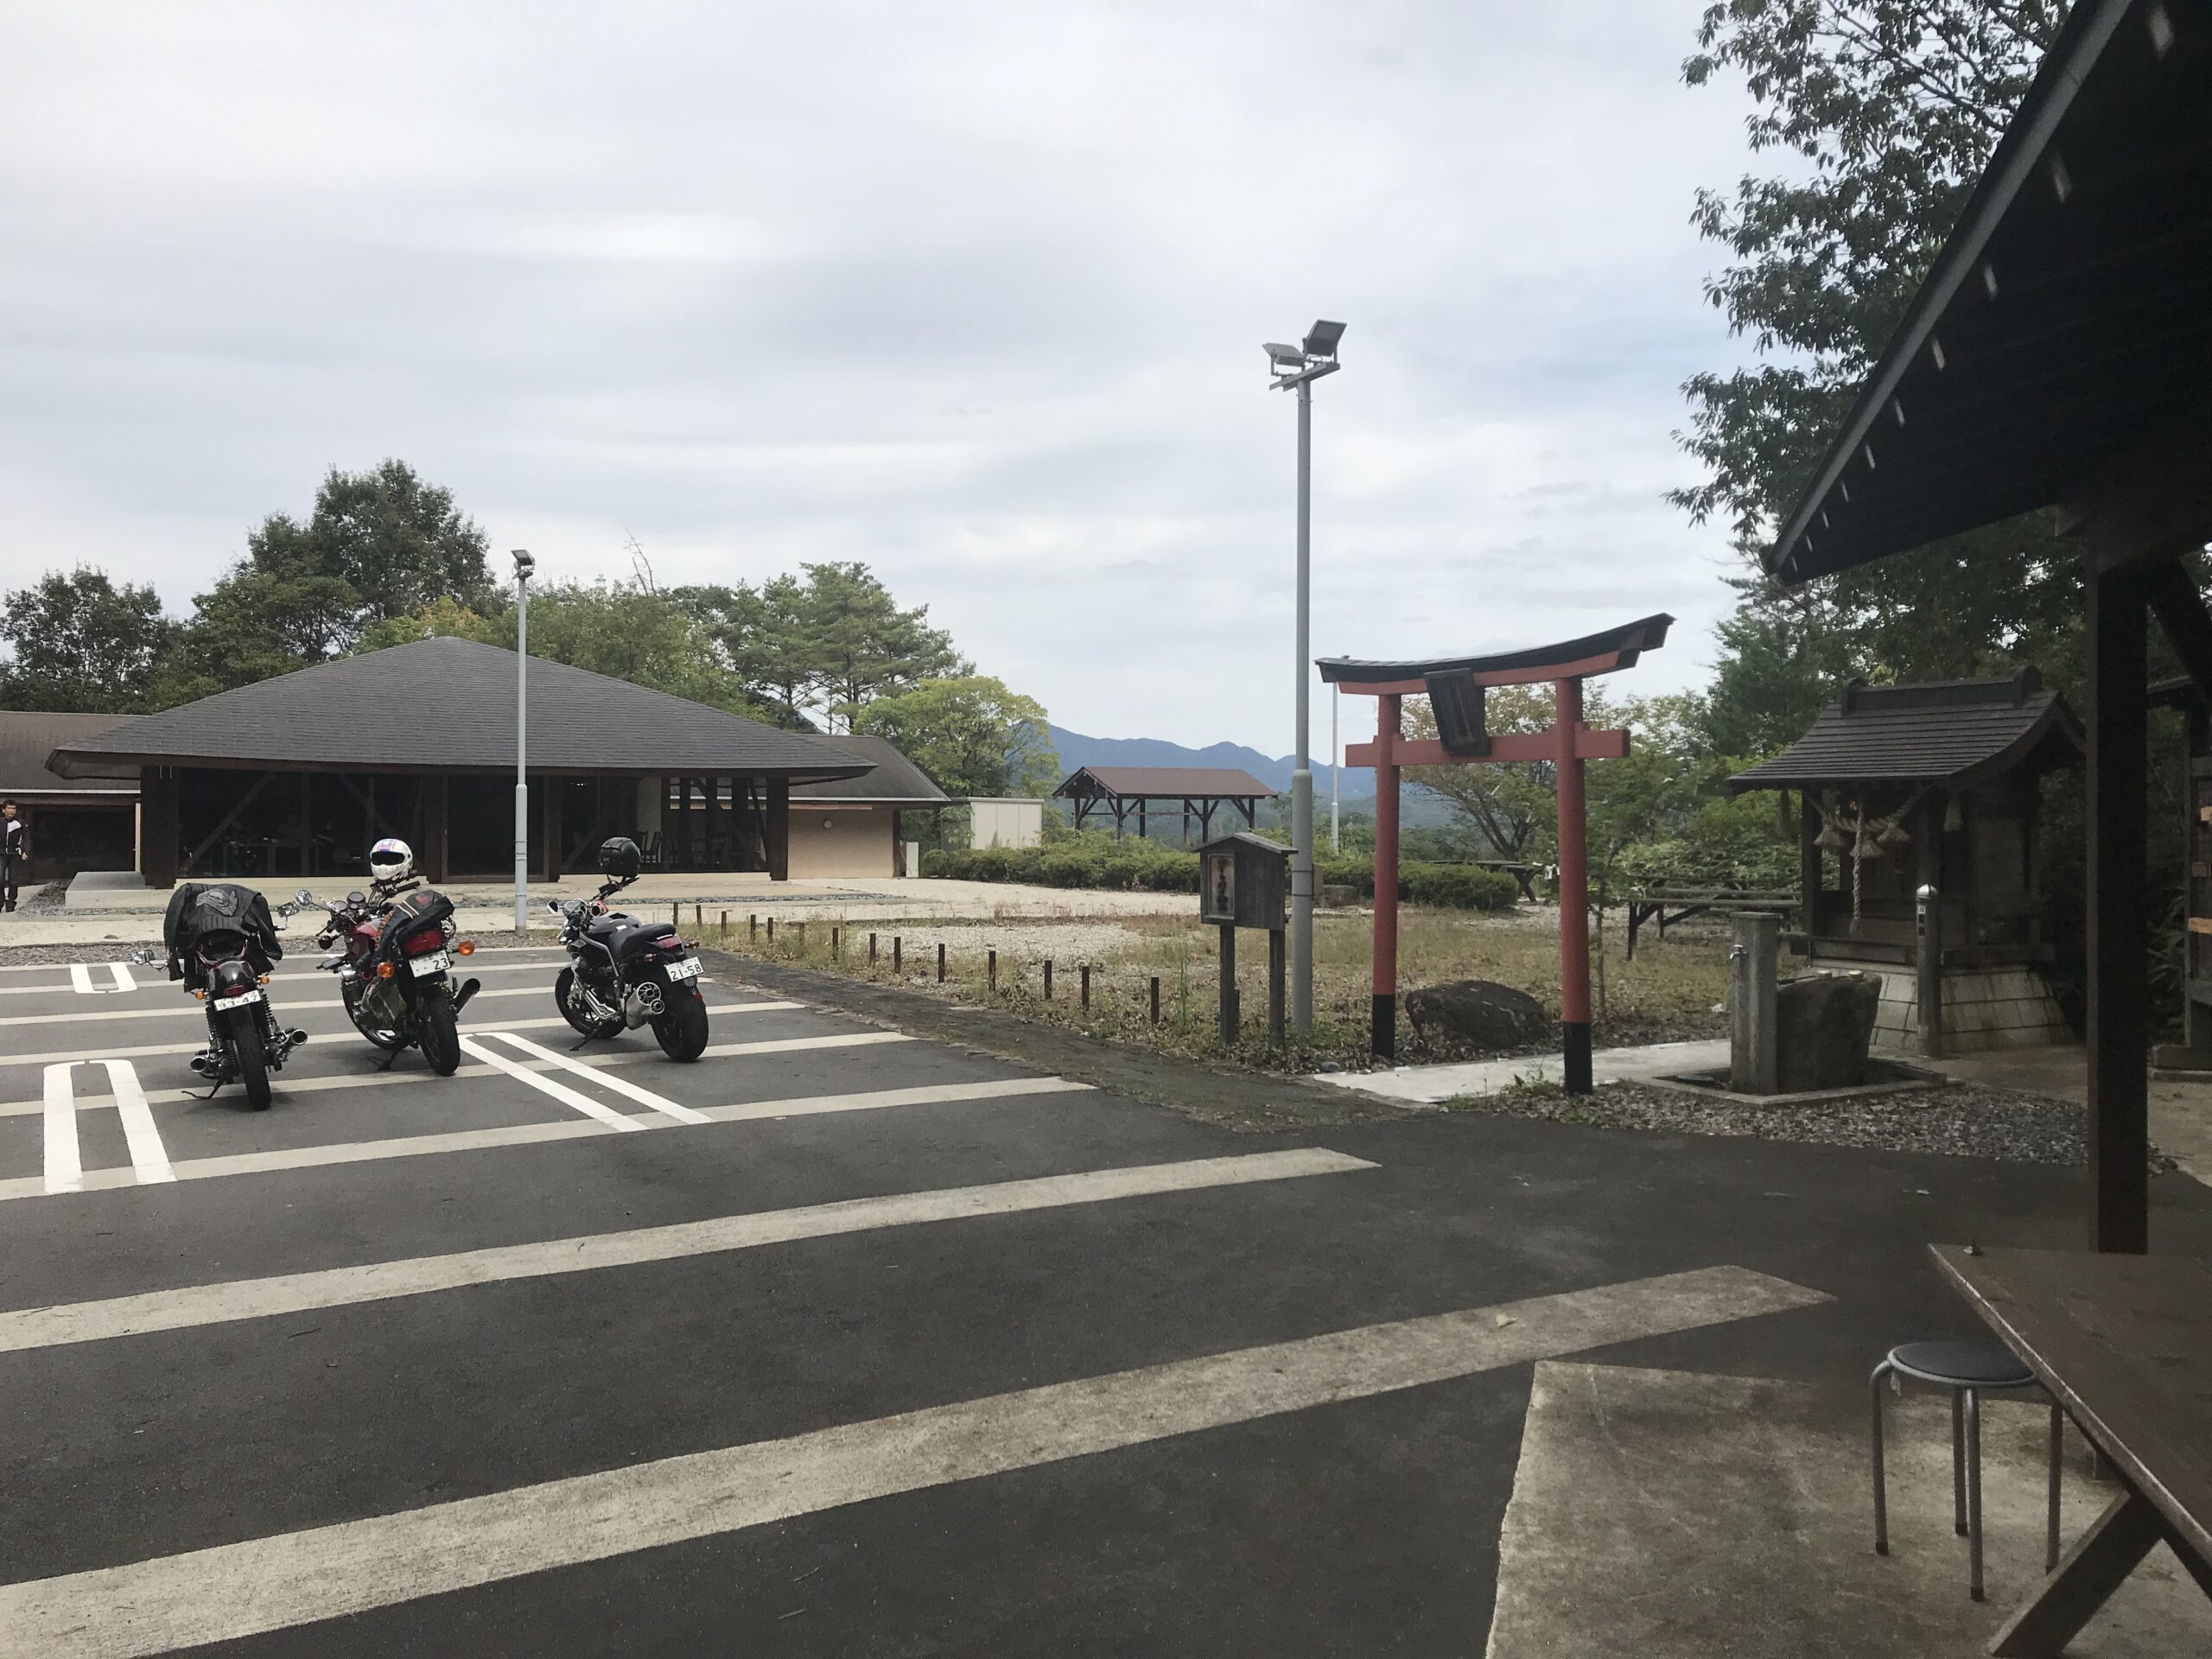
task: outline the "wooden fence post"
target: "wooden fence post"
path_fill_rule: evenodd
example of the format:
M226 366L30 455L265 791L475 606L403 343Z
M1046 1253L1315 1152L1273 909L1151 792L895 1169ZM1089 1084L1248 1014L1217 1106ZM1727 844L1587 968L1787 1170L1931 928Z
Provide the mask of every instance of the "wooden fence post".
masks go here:
M1089 964L1084 964L1079 967L1080 1007L1086 1010L1090 1007L1090 968Z
M946 947L944 942L941 941L937 944L937 981L940 983L944 982L946 978Z
M893 967L894 973L903 972L902 954L902 938L894 934L893 941Z
M1048 958L1043 962L1043 999L1049 1003L1052 999L1052 962Z
M1149 1006L1150 1023L1155 1027L1159 1026L1160 1016L1160 977L1152 976L1149 983Z
M872 968L876 965L878 958L878 935L872 931L868 936L868 965Z

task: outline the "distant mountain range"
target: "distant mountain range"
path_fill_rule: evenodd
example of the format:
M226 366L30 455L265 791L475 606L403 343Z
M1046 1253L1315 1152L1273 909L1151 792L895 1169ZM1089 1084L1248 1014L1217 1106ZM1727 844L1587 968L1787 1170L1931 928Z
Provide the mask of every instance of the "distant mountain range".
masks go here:
M1084 766L1239 767L1280 793L1289 791L1294 757L1270 757L1247 746L1222 742L1198 749L1158 738L1094 738L1056 725L1051 728L1063 777ZM1416 785L1404 791L1402 819L1407 827L1440 828L1454 821L1457 814L1445 801ZM1339 804L1344 812L1372 816L1375 790L1374 775L1370 768L1344 767L1342 773ZM1317 820L1326 827L1331 780L1329 764L1317 760L1313 767Z

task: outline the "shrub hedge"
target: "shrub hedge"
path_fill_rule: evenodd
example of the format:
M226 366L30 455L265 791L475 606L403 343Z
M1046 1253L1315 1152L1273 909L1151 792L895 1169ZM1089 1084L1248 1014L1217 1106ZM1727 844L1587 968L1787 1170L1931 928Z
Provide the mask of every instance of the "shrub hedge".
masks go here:
M1196 853L1125 841L1103 846L1065 842L1028 849L931 849L923 853L920 874L926 877L1028 884L1057 887L1197 892L1199 864ZM1519 895L1517 883L1508 874L1472 865L1405 861L1400 865L1400 897L1409 903L1486 911L1510 907ZM1350 886L1370 899L1374 891L1373 863L1365 858L1323 855L1317 859L1317 881L1323 885Z

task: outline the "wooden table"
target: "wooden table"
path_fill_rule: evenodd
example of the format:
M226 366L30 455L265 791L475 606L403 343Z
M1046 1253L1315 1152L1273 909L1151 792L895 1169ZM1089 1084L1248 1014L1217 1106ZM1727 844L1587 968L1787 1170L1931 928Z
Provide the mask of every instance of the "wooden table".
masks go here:
M2117 1471L2124 1490L1993 1641L1989 1651L2009 1659L2041 1659L2058 1655L2158 1541L2164 1540L2207 1594L2212 1597L2212 1274L2191 1260L2160 1256L2009 1249L1968 1254L1960 1246L1931 1246L1938 1268L2042 1383Z

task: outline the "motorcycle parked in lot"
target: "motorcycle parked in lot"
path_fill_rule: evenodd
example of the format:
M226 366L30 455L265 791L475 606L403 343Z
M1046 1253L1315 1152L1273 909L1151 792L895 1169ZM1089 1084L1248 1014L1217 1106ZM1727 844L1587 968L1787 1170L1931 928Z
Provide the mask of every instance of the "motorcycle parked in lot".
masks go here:
M168 976L206 1005L209 1046L189 1062L192 1068L216 1085L239 1082L253 1110L267 1109L271 1102L270 1074L281 1069L292 1049L308 1041L308 1033L280 1027L266 992L275 963L283 954L276 921L261 893L241 885L184 883L173 894L165 914L163 937Z
M608 878L592 900L548 901L548 907L564 920L559 941L571 960L556 979L556 1000L565 1020L588 1041L650 1023L666 1056L678 1061L696 1061L707 1046L709 1021L697 982L702 965L671 924L644 921L623 912L607 911L606 900L637 879L642 861L635 842L618 836L601 845L599 867Z
M457 938L451 902L413 877L397 882L372 881L366 892L349 892L343 904L327 904L302 888L296 896L296 907L321 909L328 918L315 942L330 953L317 966L336 975L346 1014L372 1045L395 1055L410 1046L419 1047L434 1073L450 1077L461 1063L458 1015L481 986L474 977L456 984L452 977L456 958L474 955L474 940Z

